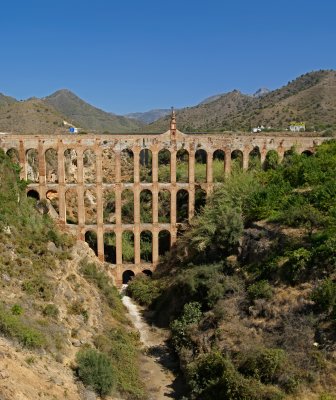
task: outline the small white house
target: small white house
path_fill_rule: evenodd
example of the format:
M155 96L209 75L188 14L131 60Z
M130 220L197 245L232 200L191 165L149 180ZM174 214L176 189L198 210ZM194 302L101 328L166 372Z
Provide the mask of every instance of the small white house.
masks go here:
M290 131L292 132L296 132L305 131L305 123L303 122L291 122L289 128Z

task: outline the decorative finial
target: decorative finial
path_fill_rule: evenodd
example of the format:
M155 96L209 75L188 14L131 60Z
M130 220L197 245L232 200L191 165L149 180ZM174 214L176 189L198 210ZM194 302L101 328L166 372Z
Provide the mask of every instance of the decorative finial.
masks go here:
M176 130L176 117L174 107L171 107L172 113L171 111L171 115L170 130L172 135L175 136Z

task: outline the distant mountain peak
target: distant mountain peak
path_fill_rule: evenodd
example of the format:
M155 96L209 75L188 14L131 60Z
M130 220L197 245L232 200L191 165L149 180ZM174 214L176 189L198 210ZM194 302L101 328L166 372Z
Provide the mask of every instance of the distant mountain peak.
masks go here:
M252 95L252 97L257 98L261 97L271 92L272 91L267 88L264 87L260 88Z

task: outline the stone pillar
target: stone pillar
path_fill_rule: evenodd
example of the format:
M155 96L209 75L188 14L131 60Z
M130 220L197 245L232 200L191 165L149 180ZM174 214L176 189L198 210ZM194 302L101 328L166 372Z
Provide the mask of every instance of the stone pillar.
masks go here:
M19 145L19 160L21 169L20 172L20 179L26 180L27 178L27 172L26 155L26 151L25 149L23 140L20 140Z
M264 147L261 151L261 160L260 158L261 164L262 169L264 166L265 161L267 152L266 148Z
M134 148L133 151L134 159L133 157L134 167L134 184L139 183L140 179L139 173L140 171L139 165L140 159L140 150L137 146L137 148Z
M176 148L173 148L171 151L170 169L170 181L172 184L176 183Z
M152 231L152 262L155 266L158 263L159 259L159 245L158 236L159 234L158 229L159 228L155 227L154 228Z
M249 149L244 149L243 152L243 170L248 170L249 164Z
M188 196L188 219L190 223L191 219L194 217L195 211L195 185L193 184L191 185L189 185ZM176 195L175 198L176 200Z
M65 179L64 168L65 170L64 163L64 150L63 145L61 140L59 140L57 146L58 168L58 187L59 209L59 216L60 220L62 223L66 223L66 216L65 189Z
M83 173L83 151L81 148L77 149L76 148L77 158L77 189L78 211L78 225L81 226L85 225L85 215L84 194Z
M213 180L213 153L212 151L208 151L207 154L207 164L206 177L206 181L208 184L212 184Z
M158 182L158 152L157 148L153 148L152 151L152 181L154 184Z
M95 147L96 161L96 188L97 210L97 243L98 257L100 261L104 261L104 238L103 215L103 198L102 175L102 154L101 149Z
M115 179L116 183L120 183L121 181L121 156L120 152L115 152Z
M195 153L194 149L190 146L189 155L189 167L188 171L189 179L189 184L194 184L195 180Z
M225 165L224 167L225 171L225 175L227 176L231 174L231 151L230 149L226 149L225 152Z
M122 231L121 227L116 227L115 231L116 239L116 263L117 265L121 265L123 261L122 260Z
M175 185L171 187L171 192L170 190L171 196L171 211L170 215L171 225L174 227L176 224L176 194L177 192L176 185Z
M158 191L159 193L158 185L156 182L154 185L153 183L152 194L152 222L153 224L157 224L158 222Z
M140 252L140 227L139 225L135 225L134 228L134 263L138 265L141 261Z
M283 159L284 159L284 155L285 149L281 146L280 145L277 149L277 151L279 158L279 164L282 163Z
M38 154L38 161L39 175L39 179L40 193L41 197L45 195L46 175L46 162L45 158L43 141L39 139L38 144L38 150L37 148ZM42 195L42 191L44 192L43 195Z
M97 254L100 261L104 262L104 231L103 226L102 224L97 226Z

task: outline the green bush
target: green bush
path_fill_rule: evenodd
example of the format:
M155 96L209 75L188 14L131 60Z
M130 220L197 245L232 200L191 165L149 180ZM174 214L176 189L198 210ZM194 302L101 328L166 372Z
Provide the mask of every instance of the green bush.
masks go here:
M273 294L273 289L272 287L267 280L261 280L249 286L247 290L249 298L252 300L261 299L266 299L268 300L272 298Z
M153 279L144 275L138 275L129 282L127 289L127 294L139 303L139 304L148 306L153 303L154 300L159 296L161 292L160 287L160 282Z
M44 308L42 312L44 316L53 318L57 318L59 314L59 310L55 304L47 304Z
M331 280L330 278L326 278L314 289L311 295L311 298L315 303L316 308L320 311L326 312L328 313L335 309L336 301L336 283Z
M26 347L31 348L37 348L42 347L45 343L45 339L42 333L30 326L25 322L20 319L18 315L13 315L0 305L0 332L6 336L10 338L18 340L20 344Z
M110 358L94 349L85 349L79 351L76 356L76 360L78 365L78 375L85 385L93 389L98 394L101 396L110 395L116 384L116 379L114 370Z
M13 315L22 315L24 311L22 306L18 305L19 304L15 304L11 307L11 311Z
M259 380L263 383L269 384L270 383L276 383L279 377L285 366L286 356L285 352L280 349L273 349L265 348L263 349L255 349L251 351L244 355L239 367L239 371L245 375L252 377Z

